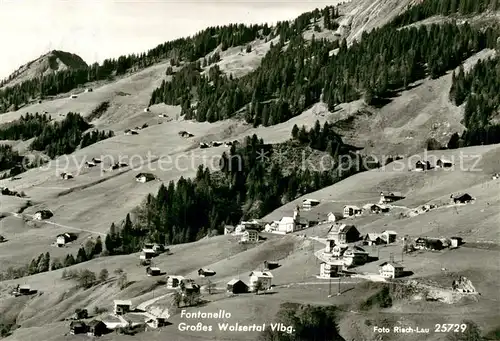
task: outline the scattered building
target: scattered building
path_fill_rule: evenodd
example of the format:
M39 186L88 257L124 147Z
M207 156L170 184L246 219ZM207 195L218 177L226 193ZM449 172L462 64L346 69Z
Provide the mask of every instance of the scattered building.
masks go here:
M382 240L387 244L388 244L396 242L397 238L397 232L389 230L382 232L381 235L380 234Z
M416 239L414 245L415 249L425 249L427 246L427 239L420 237Z
M459 237L451 237L450 240L451 244L450 246L451 248L455 248L463 244L463 238Z
M341 224L335 223L330 228L328 232L327 240L334 240L338 244L344 244L354 242L360 239L360 233L354 225Z
M250 286L251 291L255 291L255 283L259 281L262 283L262 287L265 291L266 290L270 289L272 285L272 281L273 275L269 272L267 272L255 271L250 273Z
M320 265L320 277L327 278L338 277L340 273L346 269L346 267L343 261L341 260L337 260L339 261L325 263L327 262L322 262Z
M229 292L235 294L247 293L249 291L249 287L242 281L238 279L233 279L227 283L227 292Z
M93 157L91 161L95 163L93 164L99 164L103 161L101 159Z
M369 211L372 213L378 214L381 213L385 213L389 212L389 208L387 206L379 204L374 204L369 206Z
M69 97L72 99L76 99L78 96L74 94L73 94Z
M453 166L453 163L451 161L443 159L438 159L436 163L436 168L449 168Z
M420 171L425 171L431 169L431 166L429 161L424 161L418 160L420 161L417 161L415 166L415 170Z
M56 237L56 245L59 247L64 247L65 245L73 240L73 236L69 233L63 233L65 234L61 234Z
M183 295L186 295L194 293L199 293L201 288L200 287L200 286L190 279L185 279L181 281L180 288L181 290Z
M212 141L210 144L211 147L217 147L222 145L223 143L219 141Z
M382 277L387 278L397 278L402 276L403 274L404 267L401 265L395 262L385 262L379 265L379 272Z
M157 254L152 248L143 248L142 253L142 254L144 257L144 259L150 259L154 258Z
M327 221L330 222L335 222L342 219L343 218L341 214L336 213L332 212L329 212L327 216Z
M114 314L117 315L123 315L131 311L132 303L130 300L114 300Z
M384 242L380 236L380 234L374 233L367 233L363 239L363 244L366 245L370 246L375 245L379 245L383 243L385 243Z
M96 163L92 161L86 161L85 164L87 168L91 168L96 166Z
M200 148L202 149L209 148L209 145L208 144L204 142L200 142L199 145Z
M60 174L60 178L64 180L72 179L73 177L74 176L70 173L64 173L64 172Z
M182 276L168 276L167 279L167 288L171 288L170 289L179 287L181 282L186 279Z
M85 91L86 93L91 92L93 92L93 89L91 88L86 88Z
M156 179L155 175L154 175L150 173L140 173L136 175L136 181L141 183L145 183L149 181L155 180Z
M147 267L146 270L147 275L150 276L158 276L162 273L161 272L160 268L156 267Z
M381 191L380 196L379 204L385 204L393 202L404 199L405 198L402 194L401 192L390 192L386 193L382 192Z
M345 205L343 211L343 217L346 218L356 216L360 216L362 213L362 209L356 206L352 205Z
M356 246L352 247L349 247L343 254L343 256L346 260L346 264L350 266L354 266L361 265L365 264L368 260L368 252L366 252L363 248Z
M470 195L466 193L463 194L459 194L455 195L451 194L450 197L452 205L453 204L465 204L469 203L475 199Z
M235 231L235 227L231 225L226 225L224 228L224 235L229 235L234 233Z
M217 273L216 272L210 269L203 269L203 268L198 270L198 275L201 277L208 277L213 276Z
M264 260L264 268L267 270L272 270L279 267L279 263L276 261L270 261L266 260L265 262Z
M164 326L167 324L167 320L170 316L170 314L168 310L168 308L162 308L155 306L151 306L153 307L148 308L148 312L146 312L146 316L150 319L146 320L146 324L151 327L156 329Z
M245 229L241 235L240 242L241 243L255 243L259 241L259 232L258 230L249 228L250 229Z
M159 114L158 117L161 118L166 118L169 116L166 114Z
M87 326L87 334L90 336L99 336L103 335L107 332L107 328L104 322L97 320L93 319L95 320L90 321Z
M53 215L53 213L49 210L42 210L38 211L34 214L33 219L38 220L42 220L51 218Z
M84 322L80 321L71 321L69 327L71 336L72 335L83 334L87 332L87 326Z
M150 112L150 108L148 107L144 109L144 112Z
M304 199L302 205L303 210L306 211L310 211L312 207L314 207L320 204L320 201L315 199Z

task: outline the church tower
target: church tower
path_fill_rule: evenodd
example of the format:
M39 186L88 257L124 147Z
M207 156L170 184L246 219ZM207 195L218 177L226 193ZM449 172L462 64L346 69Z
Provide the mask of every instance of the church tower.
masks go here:
M300 210L299 206L295 206L297 207L295 208L293 217L295 222L298 223L300 222Z

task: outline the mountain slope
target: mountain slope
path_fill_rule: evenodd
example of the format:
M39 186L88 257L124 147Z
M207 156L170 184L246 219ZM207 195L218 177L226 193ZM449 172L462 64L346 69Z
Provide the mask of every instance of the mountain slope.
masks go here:
M66 70L86 68L88 65L80 56L68 52L57 50L53 50L20 67L7 78L3 86L12 86L27 80L42 76L46 76L59 71Z

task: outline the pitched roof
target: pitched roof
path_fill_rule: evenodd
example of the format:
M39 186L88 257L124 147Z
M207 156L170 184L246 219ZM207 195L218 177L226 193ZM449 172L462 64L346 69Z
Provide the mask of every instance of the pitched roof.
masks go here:
M386 231L382 232L382 234L397 235L398 233L394 231L390 230L384 230Z
M250 273L250 276L262 277L269 278L273 278L273 275L269 272L254 271Z
M153 271L161 271L160 268L156 267L150 267L150 270Z
M394 262L385 262L379 265L379 267L381 267L385 265L390 265L394 267L395 268L403 268L403 266L398 263Z
M342 233L346 233L351 229L356 227L354 225L340 224L335 223L337 224L332 224L328 232L328 234L335 234Z
M233 285L237 283L237 282L241 282L246 285L242 280L238 279L233 279L226 284L231 285Z
M371 241L375 241L380 238L380 234L374 233L367 233L365 239L367 239Z
M88 324L89 327L94 327L101 323L103 324L105 323L99 320L93 319L95 320L90 321Z
M114 300L114 304L117 305L130 305L131 307L132 303L131 300Z
M400 192L386 192L388 193L383 193L384 196L395 197L403 197L402 193Z
M344 209L347 208L352 208L358 210L362 209L357 206L353 205L346 205L345 204Z
M292 223L294 222L294 218L292 217L282 217L282 220L281 218L280 223Z

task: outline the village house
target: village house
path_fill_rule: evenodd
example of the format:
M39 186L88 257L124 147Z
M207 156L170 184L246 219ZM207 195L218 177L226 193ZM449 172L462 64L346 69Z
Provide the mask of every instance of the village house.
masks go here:
M84 322L80 321L71 321L69 327L71 336L72 335L83 334L87 332L87 326Z
M95 320L90 321L87 326L87 335L90 336L99 336L103 335L107 332L107 328L104 322L97 320L93 319Z
M93 89L91 88L86 88L85 91L86 93L91 92L93 92Z
M402 276L404 267L401 265L395 262L385 262L379 265L379 272L382 277L387 278L397 278Z
M304 199L302 205L303 210L306 211L310 211L312 207L314 207L320 204L320 201L315 199Z
M427 246L427 240L426 238L418 237L415 241L414 245L415 249L425 249Z
M186 279L182 276L168 276L167 279L167 288L171 289L179 287L181 282Z
M13 290L11 294L17 297L19 296L26 295L31 295L31 294L36 292L36 290L32 290L30 286L30 285L25 284L23 285L17 285L15 289Z
M380 236L383 241L387 244L393 243L396 242L397 238L397 232L389 230L385 230L387 231L382 232Z
M226 225L224 228L224 235L229 235L234 233L235 229L235 227L231 225Z
M135 176L137 182L143 183L154 180L156 178L155 175L154 175L150 173L140 173Z
M339 258L343 256L345 252L348 248L348 245L344 244L340 244L342 245L336 245L333 247L331 253L333 258L334 257Z
M223 143L219 141L211 141L210 144L211 147L217 147L222 145Z
M250 284L249 286L251 291L255 291L255 285L259 280L262 284L262 286L263 290L267 290L271 288L273 275L269 272L268 272L255 271L250 273L250 281L249 279Z
M199 145L200 148L202 149L209 148L209 145L208 144L204 142L200 142Z
M475 199L470 195L466 193L462 194L459 194L455 195L451 194L450 197L451 200L450 200L452 204L465 204L469 203Z
M385 242L381 239L379 234L375 233L367 233L363 239L363 244L366 245L370 246L375 245L379 245Z
M66 180L74 178L72 177L74 176L70 173L66 173L64 172L60 174L61 179Z
M64 247L65 245L73 240L72 235L71 235L68 233L63 233L65 234L61 234L56 237L56 245L59 247Z
M415 170L420 171L425 171L431 169L431 166L429 161L424 161L418 160L420 161L417 161L415 166Z
M279 263L276 261L270 261L266 260L265 262L264 260L264 268L267 270L272 270L279 267Z
M401 192L389 192L387 193L381 192L380 195L379 205L380 203L381 205L393 202L404 199L405 198L402 194Z
M188 295L194 293L199 293L200 291L200 286L197 284L192 280L189 280L185 279L183 280L182 280L180 285L179 286L183 295Z
M148 107L147 106L144 110L144 112L150 112L150 108Z
M453 166L453 163L451 161L443 159L438 159L436 163L436 168L449 168Z
M342 219L343 218L341 214L336 213L332 212L329 212L327 216L327 221L330 222L335 222Z
M337 261L331 262L325 263L327 262L322 262L320 265L320 277L325 278L327 278L338 277L341 272L347 269L342 259Z
M450 247L452 248L456 248L461 245L463 244L463 239L460 237L451 237L450 240L451 244Z
M153 307L148 308L148 310L145 314L145 316L149 318L146 320L146 324L151 327L156 329L164 326L167 325L167 320L170 316L170 314L168 310L168 308L162 308L155 306L151 306Z
M130 300L114 300L114 310L113 310L115 315L123 315L131 311L132 303Z
M354 242L359 240L360 234L354 225L351 225L335 223L330 228L327 236L327 240L334 240L338 244L345 244Z
M53 215L53 213L49 210L40 210L35 213L33 217L34 220L42 220L51 218Z
M96 166L96 163L92 161L86 161L85 164L87 168L91 168Z
M352 205L345 205L343 211L343 217L346 218L352 217L355 216L360 216L362 213L362 209L356 206Z
M259 230L260 228L260 222L254 219L255 220L247 221L241 221L235 228L234 233L235 235L239 235L243 234L246 229L252 229Z
M216 272L210 269L203 269L203 268L198 270L198 275L201 277L208 277L213 276L217 273Z
M150 259L154 258L157 254L152 248L143 248L142 253L142 255L145 257L142 259Z
M365 264L368 260L368 252L366 252L363 248L356 246L352 247L350 247L344 252L343 256L346 260L346 264L350 266L354 266L361 265Z
M259 231L255 229L248 228L241 234L240 243L255 243L259 241Z
M147 275L150 276L158 276L162 273L161 272L160 268L156 267L147 267L146 270Z
M227 283L227 292L235 294L247 293L249 291L249 287L242 281L238 279L233 279Z
M374 204L369 206L369 211L372 213L377 214L381 213L385 213L389 212L389 208L387 206L378 204Z
M69 97L72 99L76 99L78 96L74 94L73 94Z

